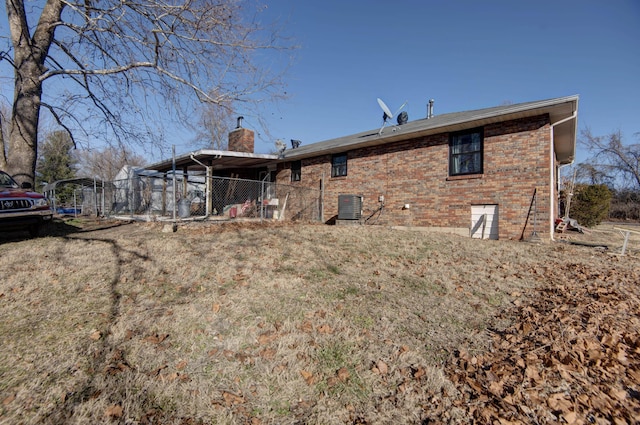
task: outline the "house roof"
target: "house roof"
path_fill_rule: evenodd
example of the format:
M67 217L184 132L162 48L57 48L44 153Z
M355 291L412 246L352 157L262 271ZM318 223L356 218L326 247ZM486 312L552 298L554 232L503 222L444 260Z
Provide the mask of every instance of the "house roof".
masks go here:
M554 147L557 159L562 165L572 163L575 155L577 124L578 95L565 97L459 112L442 114L427 118L411 121L400 126L386 126L380 135L379 128L286 150L280 155L251 153L205 149L176 156L176 169L188 166L193 170L204 168L198 163L213 164L213 169L248 168L261 167L271 162L296 160L326 154L340 153L352 149L380 145L402 140L446 132L463 130L508 120L531 117L548 114L553 128ZM168 171L174 166L171 158L145 167L147 170Z
M278 159L278 155L268 154L260 154L230 151L225 151L209 149L203 149L175 157L176 168L180 169L184 166L190 166L194 169L204 168L197 161L207 164L211 161L214 170L218 169L241 168L248 168L264 166L267 163ZM173 160L169 159L144 167L149 170L168 171L173 168Z
M578 95L517 104L506 105L475 110L443 114L413 121L397 126L386 126L380 135L378 129L302 146L295 149L285 151L279 158L287 160L296 160L323 154L339 153L351 149L374 146L407 139L446 132L463 130L508 120L538 116L544 114L548 114L553 128L554 145L557 159L561 164L567 164L573 162L575 154L577 123Z

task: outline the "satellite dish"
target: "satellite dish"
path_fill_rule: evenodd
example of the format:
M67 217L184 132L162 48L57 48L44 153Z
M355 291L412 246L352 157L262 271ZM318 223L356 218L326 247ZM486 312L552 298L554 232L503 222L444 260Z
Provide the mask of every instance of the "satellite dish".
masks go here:
M408 114L406 111L402 111L397 117L397 121L398 125L403 125L407 123L408 121Z
M395 114L392 114L390 108L379 98L377 98L377 101L380 107L383 111L383 122L379 132L378 135L381 135L386 124L388 119L389 120L391 119L396 115L405 107L408 102L406 100L398 109Z
M384 112L383 116L383 120L386 121L387 119L391 119L393 116L390 110L386 104L379 98L377 98L377 101L380 107L383 111Z

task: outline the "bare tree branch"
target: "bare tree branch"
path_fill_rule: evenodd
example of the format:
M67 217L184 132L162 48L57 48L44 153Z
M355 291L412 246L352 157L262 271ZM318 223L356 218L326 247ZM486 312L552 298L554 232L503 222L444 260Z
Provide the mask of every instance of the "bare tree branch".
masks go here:
M185 0L166 3L162 0L47 0L42 8L25 9L24 0L6 0L15 75L16 104L11 122L9 153L21 157L13 171L32 179L36 153L39 112L42 106L53 113L56 122L73 133L83 128L85 133L108 140L128 141L138 144L157 140L163 124L170 120L191 120L198 117L193 112L201 102L221 105L242 104L244 115L253 107L257 113L261 102L281 97L283 83L282 76L288 65L287 54L280 59L267 56L259 52L284 53L290 48L274 26L262 27L254 16L260 11L251 12L252 0ZM4 30L0 30L0 37L5 37Z
M619 130L610 134L603 136L594 136L588 128L581 132L581 137L580 142L592 155L587 164L595 171L603 175L608 175L614 180L614 184L623 188L635 188L635 190L640 190L640 143L632 144L624 144L622 134Z
M71 130L63 121L56 111L54 107L43 102L41 102L41 107L47 108L54 118L57 124L63 128L67 133L75 150L77 148L77 144L74 138L73 134Z

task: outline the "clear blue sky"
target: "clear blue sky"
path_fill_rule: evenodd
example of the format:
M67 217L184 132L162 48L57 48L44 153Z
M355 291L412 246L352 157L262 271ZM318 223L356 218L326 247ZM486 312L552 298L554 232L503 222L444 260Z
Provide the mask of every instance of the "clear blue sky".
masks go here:
M295 53L295 61L288 74L286 91L291 98L270 109L266 118L273 138L297 139L307 144L378 128L383 116L375 98L381 97L394 112L405 101L410 120L425 118L428 99L435 99L434 113L438 114L579 94L579 130L589 126L597 136L621 129L628 143L636 140L634 133L640 132L640 0L538 0L534 1L506 0L425 1L334 0L312 1L264 0L269 5L264 19L278 19L286 24L286 32L300 48ZM262 153L274 150L271 140L257 140L256 151ZM260 131L256 120L247 116L244 125ZM585 158L579 152L578 161Z
M286 77L288 99L264 108L269 137L263 132L256 117L240 109L237 114L245 116L244 125L257 131L256 153L273 152L275 139L297 139L307 144L379 128L383 117L375 98L381 97L393 112L405 101L410 120L425 118L428 99L435 99L434 113L438 114L579 94L579 129L590 128L595 135L604 135L620 129L627 143L640 141L634 134L640 132L640 0L269 0L258 0L268 4L263 17L266 25L275 20L283 25L284 32L299 49L294 52L294 62ZM166 130L169 147L174 143L179 154L193 150L192 135L182 129L170 128ZM155 158L149 160L156 161L167 157L168 149ZM587 157L578 149L578 163ZM11 84L1 86L9 91Z

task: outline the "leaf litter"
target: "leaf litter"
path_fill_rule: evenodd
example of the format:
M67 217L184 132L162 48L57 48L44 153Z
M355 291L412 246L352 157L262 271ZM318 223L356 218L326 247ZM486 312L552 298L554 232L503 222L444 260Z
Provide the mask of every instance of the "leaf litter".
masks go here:
M167 236L156 224L135 224L63 237L43 238L40 245L46 248L32 267L20 267L22 258L35 256L35 241L13 241L4 245L1 271L6 278L0 285L0 364L13 366L0 369L0 423L32 423L249 424L508 423L637 423L639 390L639 265L636 257L618 258L582 247L481 241L447 235L398 231L379 227L346 228L312 225L194 224Z
M490 350L474 356L463 350L457 351L448 370L451 380L462 388L463 397L456 402L470 404L469 412L478 421L506 423L564 423L575 424L602 423L637 424L640 417L640 295L638 289L640 269L636 268L623 273L613 268L606 270L596 266L581 264L568 264L561 267L547 268L542 276L549 283L535 290L537 294L526 304L501 312L501 316L509 318L512 324L504 329L492 331L492 344Z

